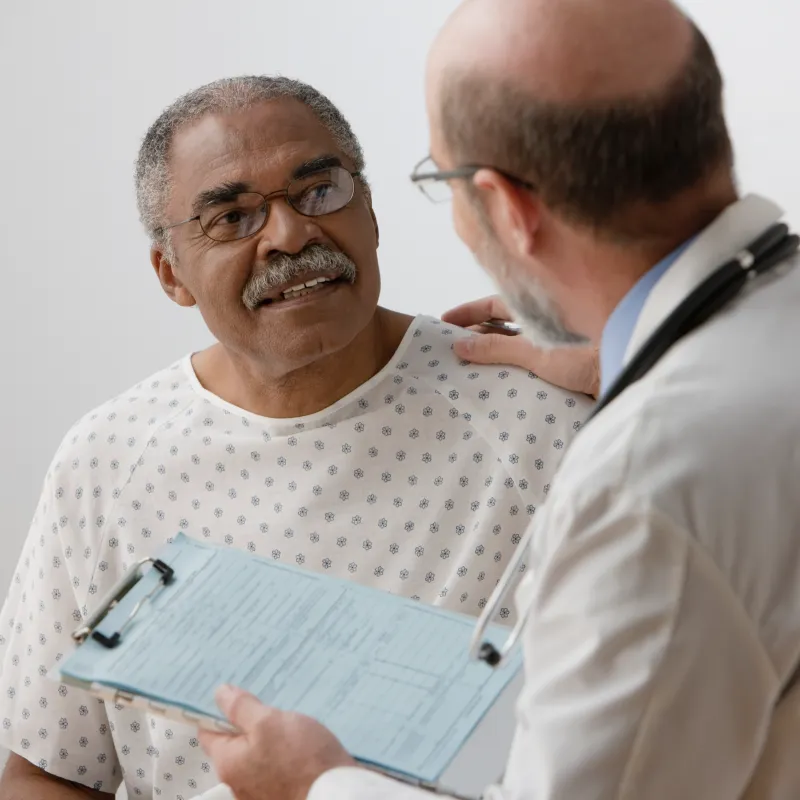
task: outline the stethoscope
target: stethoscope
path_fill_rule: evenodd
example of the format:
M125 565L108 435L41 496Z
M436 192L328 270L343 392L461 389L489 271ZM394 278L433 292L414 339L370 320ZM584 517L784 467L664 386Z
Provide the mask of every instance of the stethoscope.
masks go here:
M772 226L748 246L714 272L683 300L646 341L624 368L621 374L601 398L583 425L592 420L627 388L640 379L663 357L672 346L734 300L742 291L749 281L769 271L795 254L800 246L800 236L790 234L786 224L777 224ZM532 524L521 541L476 624L470 646L470 656L495 668L506 662L521 635L530 612L530 608L522 612L500 650L485 638L487 631L508 592L531 546L534 529ZM499 320L491 320L489 327L498 327ZM504 325L508 333L518 332Z

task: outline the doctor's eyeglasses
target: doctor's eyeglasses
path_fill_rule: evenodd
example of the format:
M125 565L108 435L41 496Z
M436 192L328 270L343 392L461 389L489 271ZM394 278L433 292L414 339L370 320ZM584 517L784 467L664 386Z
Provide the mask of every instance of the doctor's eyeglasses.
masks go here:
M466 165L450 170L439 170L436 164L430 155L416 165L410 179L431 202L438 204L450 201L452 197L452 188L450 181L458 179L469 179L482 169L490 170L497 173L516 185L533 191L536 187L528 181L517 177L505 171L491 166L478 164Z

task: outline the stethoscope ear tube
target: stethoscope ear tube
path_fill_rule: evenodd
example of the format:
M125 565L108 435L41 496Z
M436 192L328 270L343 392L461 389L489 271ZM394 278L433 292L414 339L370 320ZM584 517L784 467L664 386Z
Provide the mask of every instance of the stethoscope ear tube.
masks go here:
M529 607L520 615L502 647L499 651L494 644L484 638L493 619L512 583L515 574L519 572L525 557L530 554L530 548L534 532L534 525L531 523L516 549L512 558L497 584L475 626L470 644L470 657L475 660L482 660L492 667L497 667L506 661L520 637L529 614Z

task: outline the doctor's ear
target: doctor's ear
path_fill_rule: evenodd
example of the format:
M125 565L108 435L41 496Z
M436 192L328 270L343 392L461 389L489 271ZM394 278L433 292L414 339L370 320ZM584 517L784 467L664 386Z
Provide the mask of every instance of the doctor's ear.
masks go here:
M496 236L510 252L522 257L529 256L534 248L535 236L540 224L541 214L540 201L530 189L491 169L481 169L473 176L473 184L486 212Z
M180 306L188 308L196 306L196 302L190 291L186 288L177 275L174 265L160 248L153 246L150 253L150 260L164 291L172 300Z

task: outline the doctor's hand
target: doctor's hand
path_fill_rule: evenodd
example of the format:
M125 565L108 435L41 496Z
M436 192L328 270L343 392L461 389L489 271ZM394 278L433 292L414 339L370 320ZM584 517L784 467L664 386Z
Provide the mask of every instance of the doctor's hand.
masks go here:
M476 331L484 335L454 342L454 351L459 358L478 364L493 364L519 366L532 372L552 384L570 391L581 392L595 398L599 395L599 351L593 346L569 347L550 349L537 348L524 336L490 332L491 328L481 327L481 323L491 319L513 321L506 304L499 297L493 296L462 305L445 313L442 318L445 322Z
M212 760L220 779L229 786L238 800L305 800L313 784L323 773L340 766L356 766L354 761L331 732L311 718L298 714L281 712L264 706L257 698L242 690L223 686L217 691L216 699L220 710L243 733L235 735L199 731L200 743Z

